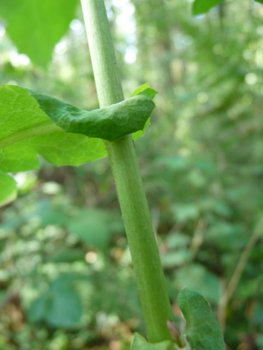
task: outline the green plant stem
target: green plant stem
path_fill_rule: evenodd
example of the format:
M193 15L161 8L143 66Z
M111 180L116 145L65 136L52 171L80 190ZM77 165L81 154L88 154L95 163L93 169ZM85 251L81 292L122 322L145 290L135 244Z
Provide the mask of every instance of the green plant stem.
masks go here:
M105 142L109 156L121 208L135 273L137 285L144 316L148 338L152 343L172 338L167 326L167 320L173 321L173 316L168 296L166 291L164 277L146 198L143 188L136 154L132 136L128 135L112 143ZM103 0L81 0L89 44L90 51L100 107L104 107L120 101L124 99L117 66L109 25Z

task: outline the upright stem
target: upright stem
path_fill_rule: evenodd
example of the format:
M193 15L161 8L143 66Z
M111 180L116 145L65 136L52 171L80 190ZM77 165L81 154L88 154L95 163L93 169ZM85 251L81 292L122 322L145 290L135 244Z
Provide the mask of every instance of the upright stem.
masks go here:
M158 249L156 243L149 211L141 179L134 144L130 134L112 143L105 142L109 156L121 208L135 273L137 285L144 316L148 338L152 343L172 338L167 326L167 320L173 321L173 316L165 285ZM105 7L104 0L81 0L88 38L91 57L100 106L104 107L118 102L124 99L116 62L115 54Z

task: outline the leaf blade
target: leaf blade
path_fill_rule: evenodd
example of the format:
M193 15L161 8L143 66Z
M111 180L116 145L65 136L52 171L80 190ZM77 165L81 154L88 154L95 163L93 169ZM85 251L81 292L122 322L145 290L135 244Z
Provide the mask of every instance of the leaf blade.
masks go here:
M179 294L177 298L177 302L187 322L185 330L186 335L193 349L200 350L225 350L224 342L222 334L218 323L207 301L198 293L188 288L184 288Z
M82 110L64 102L36 92L29 90L31 96L35 98L38 103L40 108L51 118L56 125L62 128L66 132L82 134L91 137L104 139L112 142L126 135L142 129L155 107L155 105L151 98L146 95L142 94L137 95L129 99L100 109L89 111Z
M7 21L7 33L20 52L25 54L36 64L46 69L48 63L51 59L52 52L56 44L62 37L68 29L70 22L74 19L76 10L78 4L78 0L47 0L43 1L33 0L0 0L0 5L1 17Z
M192 7L192 12L194 16L203 14L207 12L212 8L220 3L224 1L225 0L195 0Z
M103 157L107 155L103 141L93 137L87 137L92 135L104 137L110 140L114 140L135 130L142 129L152 110L155 106L152 100L143 94L115 105L99 110L88 112L63 102L44 95L29 91L17 86L5 85L0 88L0 150L0 171L7 172L27 171L38 168L38 155L42 156L48 161L56 165L79 165ZM85 131L86 135L66 132L55 124L51 117L58 120L64 112L73 112L72 118L81 115L90 119L90 124L93 128L90 134L88 126ZM73 125L73 131L83 133L82 126Z

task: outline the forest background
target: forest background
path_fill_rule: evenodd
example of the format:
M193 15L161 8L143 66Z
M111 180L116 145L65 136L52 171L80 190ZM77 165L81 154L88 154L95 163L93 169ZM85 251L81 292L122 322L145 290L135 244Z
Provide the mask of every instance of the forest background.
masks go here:
M144 136L136 142L136 149L166 278L167 287L174 312L180 325L181 315L176 304L176 297L181 288L186 286L204 295L211 305L224 330L226 343L231 350L263 349L263 244L260 236L250 244L262 217L263 207L263 148L262 144L263 124L262 109L263 69L263 6L250 0L225 1L205 15L192 16L190 1L138 0L111 0L106 4L126 99L137 86L147 82L159 92L155 99L157 107ZM135 330L145 334L128 247L108 159L104 158L78 167L55 167L40 158L40 170L14 174L18 184L19 195L17 200L0 208L0 350L84 350L128 350ZM56 45L50 62L46 64L43 53L36 51L31 59L15 46L8 32L8 19L0 17L0 72L1 84L16 84L63 100L88 110L98 108L98 103L81 10L77 5L68 30ZM45 315L41 309L41 302L50 292L55 297L52 309ZM236 285L226 304L222 301L230 281ZM234 273L241 256L244 263L238 276ZM29 40L21 35L21 40Z

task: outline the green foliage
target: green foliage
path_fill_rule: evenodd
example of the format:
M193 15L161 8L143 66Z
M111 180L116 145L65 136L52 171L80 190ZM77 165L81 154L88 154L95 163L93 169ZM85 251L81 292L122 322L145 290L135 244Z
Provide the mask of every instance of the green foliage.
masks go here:
M224 1L225 0L195 0L193 4L193 14L196 15L202 14L209 11L211 8Z
M59 0L55 1L51 0L40 1L36 0L9 0L11 1L0 0L0 8L1 18L7 21L7 31L10 37L20 52L28 55L33 62L46 69L48 63L51 59L52 52L56 43L57 43L66 32L70 23L75 16L76 8L78 4L78 0Z
M156 343L150 343L143 337L140 334L136 333L135 334L134 339L130 350L172 350L174 347L172 343L173 342L167 341Z
M113 234L118 232L122 232L124 228L122 224L119 219L119 216L115 216L113 212L110 213L104 210L88 210L80 211L73 217L68 222L68 228L70 232L78 237L82 241L98 249L104 250L104 249L108 248L110 240ZM86 228L83 230L84 226Z
M148 81L160 92L151 127L136 145L142 175L160 247L171 302L175 305L177 291L186 285L200 293L210 302L216 313L219 309L217 285L222 286L230 281L236 266L254 228L255 223L263 208L262 181L263 170L262 143L262 31L261 4L247 0L222 2L222 11L218 8L194 19L189 11L190 1L131 0L126 8L135 11L129 18L136 23L134 34L126 33L119 21L126 9L109 2L109 11L125 94L128 98L132 87ZM19 196L17 200L1 210L0 247L0 295L2 306L0 318L1 328L0 343L3 349L18 350L63 350L68 347L73 350L88 349L109 349L117 344L121 350L129 350L133 330L144 334L138 297L124 233L110 231L106 250L97 248L67 229L69 221L85 220L84 205L93 211L107 208L115 221L117 203L114 186L107 158L72 168L68 167L55 168L40 158L40 170L17 175ZM12 59L16 52L6 34L1 37L1 49L0 76L3 83L11 81L89 110L98 107L85 35L80 18L76 21L54 53L54 59L46 73L32 64L25 65ZM263 346L262 239L258 239L233 296L226 309L225 340L231 350L239 348L250 349ZM82 322L73 329L54 328L45 322L30 323L16 318L21 310L27 316L29 307L34 298L43 294L52 280L66 271L81 272L89 275L89 282L81 282L81 288L75 290L81 297L83 313ZM138 50L135 64L125 61L126 55L133 46ZM19 294L23 304L15 307L8 298L13 290ZM87 253L94 253L98 260L89 264L83 259ZM26 190L21 190L31 175L36 179ZM196 235L199 220L204 220L205 225L200 234ZM51 194L45 189L56 184L60 190ZM183 328L184 322L176 312L177 325ZM4 30L0 22L0 34Z
M10 85L1 87L1 136L1 141L0 169L4 172L13 172L24 171L38 168L38 154L42 156L48 161L54 164L59 165L69 164L76 165L105 156L106 152L103 143L99 140L87 137L83 135L68 134L57 128L54 129L54 123L39 106L36 100L30 96L29 92L22 88ZM52 133L48 133L51 128ZM37 136L33 137L35 132Z
M38 206L37 210L32 215L32 217L41 217L41 226L45 227L49 225L56 225L66 227L68 232L77 238L82 243L90 248L93 248L104 251L108 248L113 236L118 234L122 234L124 230L123 222L121 220L119 211L113 210L109 211L101 209L81 208L75 209L72 213L68 214L66 208L59 206L55 207L48 201L41 201ZM83 250L74 248L69 249L62 246L53 253L48 259L49 261L58 262L63 262L76 261L84 258L84 254Z
M220 292L220 288L219 281L218 277L209 271L205 266L196 263L191 265L178 268L175 272L175 277L176 283L179 288L186 286L191 289L201 294L211 303L217 304L219 302Z
M184 288L179 294L177 298L178 305L183 313L185 318L187 322L187 325L184 332L191 345L193 349L200 350L224 350L225 348L223 337L218 323L209 305L205 299L198 293L189 289L190 288Z
M57 165L78 165L105 156L106 152L102 139L113 141L127 134L143 129L141 134L133 135L135 139L141 136L145 130L144 126L156 105L152 100L156 94L155 90L149 88L149 84L145 84L127 100L108 107L88 112L53 98L15 86L7 85L0 88L0 96L1 109L0 118L1 126L0 147L1 151L0 162L0 169L4 172L13 172L30 170L38 168L38 154L43 156L48 161ZM2 195L2 203L12 197L15 189L13 180L3 174L2 179L6 184L5 191Z
M5 204L6 204L14 200L15 199L17 194L16 181L12 178L6 174L0 172L0 186L1 190L0 195L0 203Z
M155 105L151 98L144 94L135 94L138 95L126 100L103 108L88 112L63 102L29 90L31 96L36 99L38 105L53 121L57 126L70 133L82 134L89 137L104 139L112 142L126 135L142 129L149 118L155 106Z
M29 319L31 322L35 322L44 321L51 325L55 327L70 327L80 322L82 311L81 303L80 299L78 295L74 290L72 286L72 278L65 276L53 281L48 292L44 294L34 302L32 304L28 314Z

